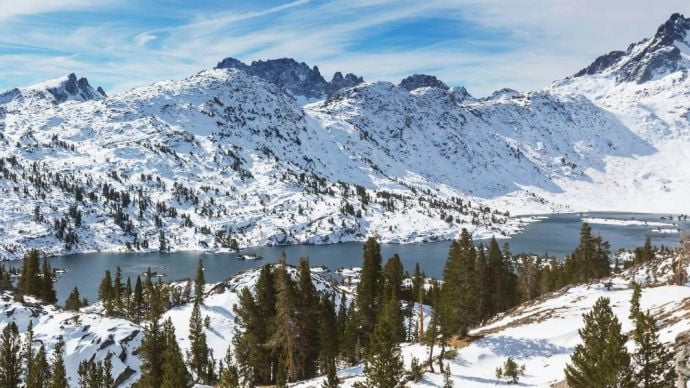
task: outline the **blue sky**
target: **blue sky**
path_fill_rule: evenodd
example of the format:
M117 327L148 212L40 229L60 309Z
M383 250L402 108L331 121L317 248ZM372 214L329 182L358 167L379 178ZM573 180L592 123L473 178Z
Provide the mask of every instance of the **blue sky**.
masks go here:
M213 66L224 57L232 56L247 62L258 59L290 57L319 67L326 78L330 78L334 71L353 72L369 80L398 81L406 75L421 72L434 74L452 86L465 86L472 94L480 96L504 87L526 90L541 88L582 68L597 56L653 34L657 27L674 12L690 13L688 1L668 0L657 1L651 8L648 0L332 0L253 1L241 0L0 0L0 89L25 86L73 72L112 92L159 80L181 78Z

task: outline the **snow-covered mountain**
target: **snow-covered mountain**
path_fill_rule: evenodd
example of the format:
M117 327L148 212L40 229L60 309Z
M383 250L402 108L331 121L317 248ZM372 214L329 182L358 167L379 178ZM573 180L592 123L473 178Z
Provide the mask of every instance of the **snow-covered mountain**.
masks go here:
M100 250L225 250L240 246L303 242L316 243L359 240L376 233L385 241L412 241L455 237L463 226L485 235L514 232L520 223L447 185L430 181L398 160L400 156L381 154L373 140L347 128L330 128L301 108L294 98L274 85L235 69L209 69L180 81L166 81L101 98L82 98L82 93L73 93L71 98L57 100L42 91L44 86L18 90L0 106L0 118L2 123L0 199L3 257L16 257L29 247L38 247L51 254ZM62 84L60 79L45 85Z
M252 245L351 241L375 234L388 243L452 238L465 226L479 237L518 231L521 223L507 214L559 211L601 210L689 212L690 206L685 198L690 189L690 114L688 70L688 19L676 14L652 38L600 58L585 69L542 90L524 93L504 88L485 98L474 98L462 87L451 88L433 76L416 74L396 85L388 82L364 82L360 77L338 73L328 83L316 68L290 59L257 61L249 65L228 57L216 67L177 81L163 81L108 96L75 75L0 94L0 256L14 258L28 247L38 247L51 254L100 250L223 250Z

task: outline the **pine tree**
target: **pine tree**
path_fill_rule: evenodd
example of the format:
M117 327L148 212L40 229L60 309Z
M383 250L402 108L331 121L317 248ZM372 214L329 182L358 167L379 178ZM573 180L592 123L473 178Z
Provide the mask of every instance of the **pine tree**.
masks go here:
M116 269L115 275L113 280L112 291L112 297L113 309L119 316L124 310L123 300L124 294L124 286L122 282L122 274L119 265Z
M141 280L138 275L135 285L134 292L132 300L132 318L136 324L142 321L145 311L144 302L144 295L143 288Z
M22 357L25 363L25 371L30 371L32 368L35 360L35 356L33 346L34 336L33 327L33 323L30 319L28 326L24 344L22 351Z
M5 387L17 387L21 381L22 368L21 351L21 344L17 326L13 320L3 329L0 338L0 386Z
M221 366L219 376L219 388L240 388L239 371L236 365L234 364L232 354L230 347L229 347L226 354L225 361L225 368L221 362Z
M428 364L432 373L434 373L433 358L433 350L439 334L439 327L443 312L442 311L443 308L441 294L441 290L438 281L434 280L431 286L431 290L430 295L431 299L432 311L429 323L427 327L427 330L424 336L424 343L430 347L429 354ZM442 359L439 357L439 362L442 368ZM444 337L441 341L445 341Z
M673 360L674 354L665 347L659 340L658 329L655 319L648 313L646 314L638 313L633 338L636 345L636 350L633 356L635 371L633 376L638 388L656 388L673 387L676 376Z
M393 388L398 386L402 379L404 371L403 364L401 357L401 352L398 341L394 334L396 326L395 317L395 310L399 310L399 304L392 298L386 302L383 311L379 315L379 319L372 335L371 340L366 349L365 364L365 374L367 382L367 386L386 388Z
M162 380L163 370L163 353L166 347L161 327L157 315L151 320L147 326L140 346L138 349L139 357L141 361L141 377L134 386L138 388L153 388L160 387Z
M26 386L28 388L40 388L48 386L51 379L50 368L47 358L46 351L44 345L41 345L38 351L32 361L30 368L27 369Z
M175 329L171 319L169 318L163 323L162 334L165 345L165 349L162 355L162 375L161 388L173 388L186 387L190 385L191 377L188 372L181 352L175 336Z
M59 336L54 348L53 353L53 358L51 368L51 377L50 388L69 388L69 385L67 379L63 355L64 346L65 346L62 336Z
M99 290L98 295L99 299L103 302L106 314L108 316L112 315L113 311L113 287L111 275L109 270L106 270L103 278L99 286Z
M285 257L282 257L275 274L276 294L276 311L274 332L270 342L272 346L279 354L279 367L276 373L279 377L284 378L284 382L294 381L301 375L300 358L301 356L300 351L301 349L298 336L300 327L299 316L297 315L295 291L295 286L288 273Z
M243 378L243 385L248 386L253 386L262 383L266 384L271 382L271 374L272 364L267 356L268 349L262 349L262 344L266 343L262 339L265 334L263 328L265 323L264 319L260 314L259 309L251 293L247 288L243 288L240 292L239 297L239 304L234 306L234 310L236 317L236 324L244 330L233 337L233 342L239 373Z
M321 299L321 309L319 321L319 336L320 340L319 359L319 368L321 373L325 374L329 373L331 369L335 370L336 359L339 352L338 345L338 331L335 310L330 298L324 295Z
M357 286L356 300L361 329L360 334L362 345L366 346L370 333L372 333L377 321L377 317L381 302L382 292L382 275L380 246L375 238L370 237L364 245L362 270L360 274L360 281Z
M400 258L396 253L387 262L383 269L384 280L384 286L383 297L384 303L397 303L398 308L391 311L393 315L391 318L395 323L395 329L393 333L399 342L402 342L406 340L406 332L404 324L404 317L400 307L400 302L402 294L403 268Z
M66 300L65 305L65 309L71 311L79 311L82 305L80 304L82 303L80 295L77 287L74 287L73 289Z
M484 246L481 243L477 248L477 258L475 266L477 282L477 291L478 297L477 304L478 316L479 322L483 322L491 316L492 286L491 272L489 270L489 265Z
M492 316L506 309L508 296L508 280L506 274L506 265L504 262L504 257L495 238L493 236L489 242L488 253L486 292L489 296L490 300L486 316Z
M316 376L317 368L317 362L319 358L319 344L320 340L319 331L319 320L320 316L319 305L319 297L312 281L310 265L307 258L301 257L299 261L298 274L298 278L296 288L299 329L299 336L302 349L300 365L301 373L297 378L301 380L311 378Z
M443 372L444 380L443 388L452 388L454 384L452 378L451 380L451 376L450 365L447 365L447 366Z
M204 384L209 383L209 377L207 373L208 368L209 354L210 351L207 345L203 321L201 314L199 303L194 303L190 319L189 330L190 349L188 355L188 361L190 369L197 382Z
M108 354L103 361L103 365L102 384L103 388L111 388L114 384L114 380L112 374L112 354L108 352Z
M577 345L565 372L568 385L573 388L622 387L633 387L630 369L630 357L625 347L626 338L621 333L621 326L610 307L608 299L602 297L597 300L591 312L584 314L584 327L578 331L583 343Z
M194 300L196 304L203 304L204 291L205 281L203 264L201 259L200 259L197 266L196 273L194 289L195 296Z
M46 259L44 258L42 266L41 287L40 296L43 301L49 304L53 304L57 302L56 292L54 286L53 272Z
M631 299L631 304L629 318L631 320L634 322L640 317L641 313L640 307L641 291L641 287L639 283L634 283L633 288L633 293Z
M30 295L40 297L41 295L41 281L39 275L39 252L33 248L23 258L21 275L18 288L21 295Z
M470 326L478 321L477 312L477 281L475 272L476 252L471 236L467 230L463 228L460 240L453 241L450 246L448 259L444 268L442 293L446 310L445 310L441 323L447 333L455 333L463 337L467 336Z

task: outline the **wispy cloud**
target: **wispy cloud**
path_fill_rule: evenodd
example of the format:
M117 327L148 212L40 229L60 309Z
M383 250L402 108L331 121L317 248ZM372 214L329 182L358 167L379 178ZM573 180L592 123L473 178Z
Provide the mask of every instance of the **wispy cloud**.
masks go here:
M629 43L650 35L673 12L690 12L688 1L668 0L650 8L646 0L574 1L528 0L323 0L269 1L253 2L238 0L221 7L215 2L172 3L184 8L180 13L153 1L109 0L108 7L94 8L95 2L83 0L54 0L20 2L0 0L0 88L23 85L58 76L71 71L82 73L112 89L119 90L161 79L179 78L213 65L225 56L234 56L246 61L279 57L291 57L318 66L327 77L335 71L355 72L370 80L382 79L396 81L413 72L431 72L453 85L465 85L473 93L483 95L504 86L525 90L543 87L551 81L571 74L604 52L625 47Z

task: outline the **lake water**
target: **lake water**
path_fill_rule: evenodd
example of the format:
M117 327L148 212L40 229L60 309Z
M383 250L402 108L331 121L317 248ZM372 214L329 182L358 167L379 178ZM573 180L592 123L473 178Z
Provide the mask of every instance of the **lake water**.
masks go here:
M285 251L289 263L296 264L301 256L309 257L312 266L324 265L331 268L361 266L362 243L352 242L327 245L304 245L248 248L238 253L225 254L175 253L164 254L156 253L137 254L133 253L100 253L62 256L50 258L52 267L67 269L66 273L60 274L56 286L59 302L63 302L73 287L77 286L82 294L92 302L96 300L98 285L106 269L113 271L119 265L125 278L132 277L132 283L150 267L152 271L165 274L164 281L183 279L194 275L198 258L203 259L207 283L221 281L239 272L270 262L277 262L281 252ZM678 246L680 237L678 233L660 233L651 231L659 227L651 223L672 223L682 230L688 229L690 223L662 219L663 215L650 214L610 213L557 214L545 216L541 221L528 224L523 232L503 241L508 241L512 253L529 252L541 254L545 252L558 257L566 256L578 245L581 219L586 217L641 221L634 225L591 224L593 231L611 243L612 251L622 248L631 249L642 245L646 237L650 237L655 245ZM396 253L400 255L406 270L413 271L417 261L428 276L441 276L447 256L449 241L417 244L383 244L381 248L384 260ZM249 261L238 260L238 255L255 254L265 259Z

